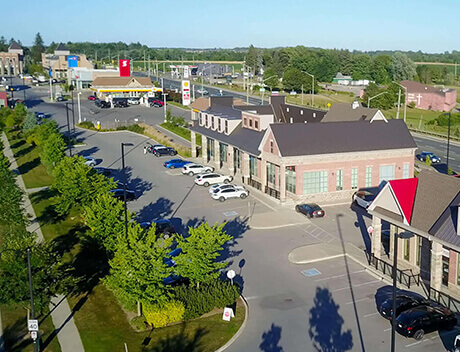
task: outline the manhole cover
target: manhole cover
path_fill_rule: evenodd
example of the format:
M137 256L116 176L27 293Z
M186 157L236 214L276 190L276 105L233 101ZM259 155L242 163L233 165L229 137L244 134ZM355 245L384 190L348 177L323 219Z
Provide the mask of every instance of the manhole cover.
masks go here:
M316 276L321 274L321 272L315 268L311 269L303 270L301 272L304 276L309 277Z
M230 212L226 212L222 213L225 214L223 215L227 217L231 216L235 216L239 214L238 213L234 211L228 211Z

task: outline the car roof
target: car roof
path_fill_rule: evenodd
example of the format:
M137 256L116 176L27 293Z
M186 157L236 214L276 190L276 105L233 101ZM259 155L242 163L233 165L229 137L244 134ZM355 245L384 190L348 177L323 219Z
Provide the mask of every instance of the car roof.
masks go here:
M171 224L171 221L167 219L158 219L160 220L155 220L154 223L159 224L161 224L166 223Z

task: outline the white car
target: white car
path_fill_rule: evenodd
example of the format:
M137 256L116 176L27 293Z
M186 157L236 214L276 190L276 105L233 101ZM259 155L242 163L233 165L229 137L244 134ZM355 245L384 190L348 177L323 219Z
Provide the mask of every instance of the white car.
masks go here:
M94 167L96 164L96 162L94 158L92 157L84 157L85 161L85 165L87 165L91 167Z
M209 189L209 193L211 194L215 192L216 190L220 190L229 188L236 187L235 185L231 184L221 183L220 183L212 185Z
M366 209L368 208L375 198L375 194L372 193L367 191L362 190L354 193L352 198L354 202L358 205Z
M214 171L214 168L209 166L205 166L198 164L192 163L185 165L182 169L182 173L191 176L208 172L210 172Z
M128 104L133 105L138 105L140 104L140 100L135 98L129 98L127 101Z
M211 197L216 200L223 202L228 199L231 198L238 198L245 199L249 194L249 193L244 187L240 186L233 186L229 188L220 189L220 188L216 189L214 193L211 194Z
M201 88L197 90L197 93L199 94L206 95L210 93L206 90L207 89L202 88Z
M197 185L202 185L206 187L207 187L212 184L221 183L229 183L233 180L233 176L227 176L215 173L203 173L205 174L200 174L196 176L195 180L194 180Z

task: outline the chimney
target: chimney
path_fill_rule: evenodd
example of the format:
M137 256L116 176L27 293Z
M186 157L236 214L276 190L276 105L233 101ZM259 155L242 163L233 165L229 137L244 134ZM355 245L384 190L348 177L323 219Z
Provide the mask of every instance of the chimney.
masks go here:
M358 108L359 106L360 108L360 104L357 100L353 101L352 106L352 108L353 110Z

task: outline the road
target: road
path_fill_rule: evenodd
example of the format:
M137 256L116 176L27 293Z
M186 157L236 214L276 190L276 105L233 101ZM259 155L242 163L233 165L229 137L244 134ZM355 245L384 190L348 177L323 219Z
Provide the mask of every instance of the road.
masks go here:
M98 161L99 165L114 169L115 178L120 178L120 142L130 142L135 145L127 150L126 161L129 184L139 198L129 204L129 209L136 212L138 221L153 220L170 217L177 231L185 235L189 226L194 226L202 222L227 222L226 230L234 238L225 249L222 256L238 274L235 280L241 287L249 305L249 318L244 332L227 351L316 351L314 345L320 346L320 350L349 351L388 351L390 338L389 323L379 316L375 308L375 292L385 284L365 271L363 267L345 258L327 260L310 265L294 265L288 261L288 253L300 246L343 240L362 248L369 244L369 238L365 230L371 222L363 210L351 208L349 204L325 206L326 218L310 221L291 211L290 216L303 220L303 224L281 228L269 228L262 230L251 228L251 219L257 216L268 219L285 210L261 194L252 194L244 201L236 199L221 203L210 199L207 189L194 185L193 178L181 175L180 170L167 170L161 165L165 159L143 154L142 149L147 137L125 132L107 134L77 129L76 133L86 145L75 150L82 155L91 155ZM444 351L458 331L440 337L438 333L429 334L421 343L397 335L397 351ZM65 132L66 126L65 107L59 103L38 102L31 110L50 113ZM37 100L47 92L40 88L34 88L28 93ZM302 271L316 269L315 276L306 276Z

